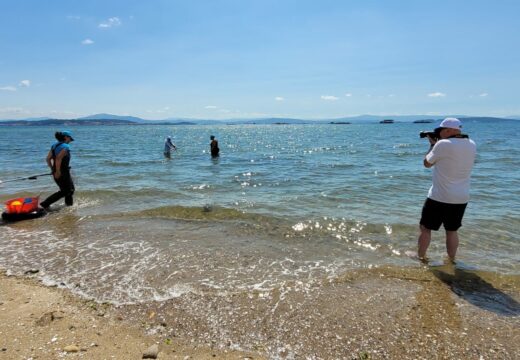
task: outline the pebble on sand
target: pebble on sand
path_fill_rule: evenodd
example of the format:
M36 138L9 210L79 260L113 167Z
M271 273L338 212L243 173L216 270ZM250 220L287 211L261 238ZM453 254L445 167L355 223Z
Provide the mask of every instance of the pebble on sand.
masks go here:
M74 345L68 345L63 348L64 351L68 353L75 353L80 351L80 348L78 346Z
M159 348L157 344L154 344L144 351L142 358L145 359L157 359L158 354L159 352Z

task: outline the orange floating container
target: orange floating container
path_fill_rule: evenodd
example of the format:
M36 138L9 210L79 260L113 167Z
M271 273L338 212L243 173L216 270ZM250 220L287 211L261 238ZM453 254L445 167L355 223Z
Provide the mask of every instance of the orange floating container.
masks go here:
M11 214L26 214L38 211L39 197L29 197L25 198L20 198L8 200L5 204L6 206L6 213Z

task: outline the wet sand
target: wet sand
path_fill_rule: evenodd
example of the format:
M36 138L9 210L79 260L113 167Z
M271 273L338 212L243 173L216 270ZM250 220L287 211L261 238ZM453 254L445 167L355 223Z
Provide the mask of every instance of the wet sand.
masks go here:
M434 268L419 267L415 268L382 268L354 271L333 280L325 280L321 283L288 283L270 292L227 292L207 291L187 294L167 301L134 305L114 306L80 299L61 289L44 287L35 279L0 276L0 340L0 359L58 359L67 345L77 345L78 353L67 353L66 358L81 357L87 359L140 359L144 350L152 344L159 344L159 359L211 358L234 359L397 359L516 359L520 351L520 289L518 277L466 271L447 266Z
M0 272L0 359L53 359L66 358L131 360L142 358L145 351L151 346L158 344L159 351L157 359L261 359L260 355L252 357L248 353L226 349L220 350L188 343L184 346L181 342L148 333L149 318L144 318L139 321L129 321L116 313L113 306L106 304L100 304L73 296L67 290L44 286L35 279L8 276Z

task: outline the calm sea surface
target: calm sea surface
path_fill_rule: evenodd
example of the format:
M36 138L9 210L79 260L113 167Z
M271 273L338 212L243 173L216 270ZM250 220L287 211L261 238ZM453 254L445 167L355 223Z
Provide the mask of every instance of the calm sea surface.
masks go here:
M418 265L403 253L415 249L421 207L431 183L431 170L423 168L422 160L429 143L418 136L419 130L430 130L435 124L398 123L385 125L369 123L344 125L98 126L71 127L76 139L72 144L72 165L77 189L73 208L64 208L59 201L52 213L43 218L0 226L0 267L18 275L29 269L38 269L46 282L60 284L88 297L122 303L167 299L187 292L271 290L289 281L303 286L334 278L350 270L385 265L412 267ZM520 121L468 122L463 128L477 143L478 155L472 178L471 198L460 234L459 260L466 268L512 275L520 275ZM0 181L47 172L45 158L57 129L50 127L0 127ZM0 184L0 198L2 202L14 197L39 194L44 198L57 189L50 177ZM443 232L436 232L428 255L441 262L445 254ZM169 160L162 155L164 138L171 134L178 149ZM214 161L208 154L210 134L219 140L222 156Z

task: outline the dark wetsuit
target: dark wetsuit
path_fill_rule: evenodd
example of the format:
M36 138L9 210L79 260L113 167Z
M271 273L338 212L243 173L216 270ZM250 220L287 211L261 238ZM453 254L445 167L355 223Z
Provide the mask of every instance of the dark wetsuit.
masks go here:
M59 179L54 178L54 179L60 190L57 192L51 195L41 203L41 207L48 208L53 203L64 197L66 206L73 206L73 196L75 189L70 172L70 149L67 143L57 142L51 148L53 163L53 174L55 171L55 161L58 154L64 149L68 153L62 158L60 171L61 175Z
M211 154L212 157L217 157L219 156L219 152L218 141L216 140L212 140L210 144Z

